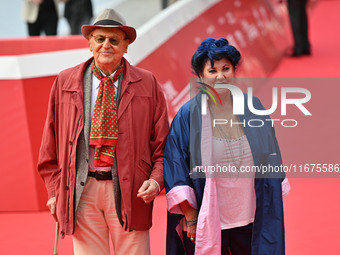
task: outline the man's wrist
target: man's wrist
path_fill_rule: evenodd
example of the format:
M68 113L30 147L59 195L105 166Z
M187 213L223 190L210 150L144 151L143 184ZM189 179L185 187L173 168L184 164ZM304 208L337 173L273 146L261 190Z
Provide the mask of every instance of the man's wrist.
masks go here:
M160 187L159 183L155 180L153 179L149 179L155 182L158 187L158 194L159 194L161 190L160 191Z

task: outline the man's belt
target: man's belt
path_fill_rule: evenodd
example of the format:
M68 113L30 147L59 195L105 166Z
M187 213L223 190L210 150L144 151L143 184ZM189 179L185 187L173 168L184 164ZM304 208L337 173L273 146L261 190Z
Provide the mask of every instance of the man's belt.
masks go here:
M111 171L96 171L94 172L88 171L88 176L95 178L97 180L112 180L112 175Z

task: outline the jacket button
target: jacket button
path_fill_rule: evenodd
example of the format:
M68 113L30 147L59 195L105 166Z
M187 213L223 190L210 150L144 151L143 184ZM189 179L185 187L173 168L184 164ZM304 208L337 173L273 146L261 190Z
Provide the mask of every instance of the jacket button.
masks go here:
M84 182L80 182L80 185L83 186L86 184Z
M69 141L69 144L72 145L74 143L71 141Z
M69 190L69 186L66 186L66 190Z
M65 233L62 229L61 234L63 237L65 234Z

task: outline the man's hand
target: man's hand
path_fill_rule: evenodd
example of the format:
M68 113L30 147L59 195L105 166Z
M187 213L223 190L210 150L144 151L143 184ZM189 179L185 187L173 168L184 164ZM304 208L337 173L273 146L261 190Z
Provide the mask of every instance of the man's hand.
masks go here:
M47 203L47 207L48 207L52 215L56 221L57 223L58 221L56 214L56 197L53 197L49 199Z
M138 191L137 197L139 197L143 199L145 203L149 203L153 201L159 193L159 187L158 183L154 180L152 179L151 179L144 181L144 183L143 184Z

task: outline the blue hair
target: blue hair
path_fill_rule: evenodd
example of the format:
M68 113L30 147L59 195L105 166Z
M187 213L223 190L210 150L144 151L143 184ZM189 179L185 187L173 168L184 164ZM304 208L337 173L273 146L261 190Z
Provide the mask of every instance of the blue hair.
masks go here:
M224 38L216 39L210 38L206 38L208 39L203 40L192 57L191 64L193 70L198 76L202 73L204 65L209 58L212 68L214 65L214 61L219 60L225 58L229 60L232 64L235 70L241 58L240 52L233 46L229 44L228 40Z

